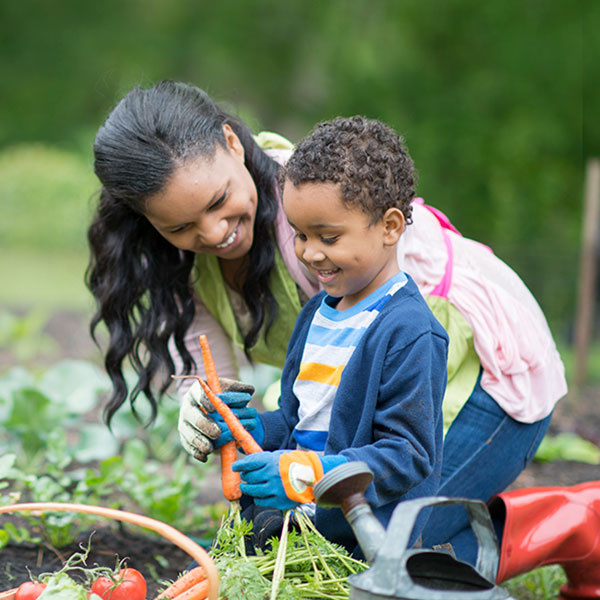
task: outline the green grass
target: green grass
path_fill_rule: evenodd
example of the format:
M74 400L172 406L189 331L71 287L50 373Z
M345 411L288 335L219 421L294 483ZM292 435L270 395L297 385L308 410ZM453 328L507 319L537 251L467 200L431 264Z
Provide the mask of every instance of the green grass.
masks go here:
M49 311L60 310L91 311L93 307L93 298L84 283L84 273L88 257L82 252L76 253L29 251L7 251L3 249L0 253L0 271L3 283L0 287L0 305L10 308L24 310L35 308L43 308Z
M29 144L10 147L0 152L0 196L2 200L2 218L0 222L0 239L3 248L36 249L43 251L69 251L78 252L85 248L86 242L85 232L93 210L93 195L99 184L93 173L91 162L73 153L40 144Z
M3 149L0 153L0 197L2 201L2 218L0 222L0 272L2 279L0 290L0 304L6 307L22 310L42 308L46 310L92 310L93 303L83 281L88 254L86 239L86 232L93 210L93 193L99 185L92 170L91 159L50 146L39 144L22 144Z

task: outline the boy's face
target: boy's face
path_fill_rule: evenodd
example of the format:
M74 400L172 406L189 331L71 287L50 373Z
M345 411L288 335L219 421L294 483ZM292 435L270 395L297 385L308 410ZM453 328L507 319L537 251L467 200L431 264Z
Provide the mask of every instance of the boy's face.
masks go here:
M373 292L398 271L395 246L404 228L404 219L400 210L394 208L388 209L383 218L370 226L369 217L360 207L349 207L342 202L340 187L336 184L319 182L302 184L296 187L290 181L286 181L283 194L283 206L289 222L295 232L295 251L297 256L317 278L329 295L342 298L336 308L344 310L356 304Z

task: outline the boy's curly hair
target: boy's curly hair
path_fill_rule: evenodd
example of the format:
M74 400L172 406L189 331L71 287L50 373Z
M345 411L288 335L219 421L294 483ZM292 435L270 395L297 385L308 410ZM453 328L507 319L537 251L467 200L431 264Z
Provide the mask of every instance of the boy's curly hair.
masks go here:
M373 224L381 218L389 207L398 207L403 213L407 224L411 223L411 202L414 198L417 175L411 158L400 135L382 122L360 116L347 117L340 117L318 124L309 135L300 142L279 175L282 188L287 180L296 186L311 182L328 182L340 184L343 202L349 206L358 206L369 215Z

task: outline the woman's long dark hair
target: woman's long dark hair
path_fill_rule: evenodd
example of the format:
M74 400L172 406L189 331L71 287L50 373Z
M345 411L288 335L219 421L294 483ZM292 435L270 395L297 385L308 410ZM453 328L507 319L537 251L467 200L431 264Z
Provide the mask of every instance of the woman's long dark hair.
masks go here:
M156 417L158 406L153 389L153 380L162 372L163 378L158 387L160 397L166 390L175 367L168 350L168 341L172 337L183 360L184 372L190 373L195 363L182 340L194 317L193 283L190 279L195 256L192 252L179 250L164 239L143 215L144 202L149 196L162 190L178 165L200 156L212 157L218 144L226 148L222 125L228 123L240 139L245 151L245 164L255 183L258 195L253 244L249 253L249 266L241 292L252 317L252 327L244 339L246 354L256 341L262 327L268 330L275 318L278 307L269 287L269 276L274 265L275 249L271 231L278 209L275 177L279 166L257 146L250 131L245 125L222 110L200 88L182 83L165 81L150 88L134 88L117 104L98 131L94 145L95 171L102 184L97 211L88 231L88 239L91 253L85 280L97 303L97 310L91 321L90 330L94 340L97 326L103 321L109 331L109 341L105 356L105 367L113 385L113 392L104 410L105 421L109 425L114 414L127 398L128 388L123 373L124 359L129 359L139 378L130 395L131 405L135 415L135 400L142 391L151 404L150 424Z

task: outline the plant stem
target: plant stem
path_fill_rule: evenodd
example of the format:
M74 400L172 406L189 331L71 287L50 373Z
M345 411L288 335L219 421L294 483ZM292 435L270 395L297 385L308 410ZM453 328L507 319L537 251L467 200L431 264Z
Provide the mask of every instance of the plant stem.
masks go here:
M281 535L276 558L275 565L273 572L272 584L270 600L274 600L276 599L280 583L285 573L285 564L287 549L288 532L291 513L288 509L284 514L284 518Z

